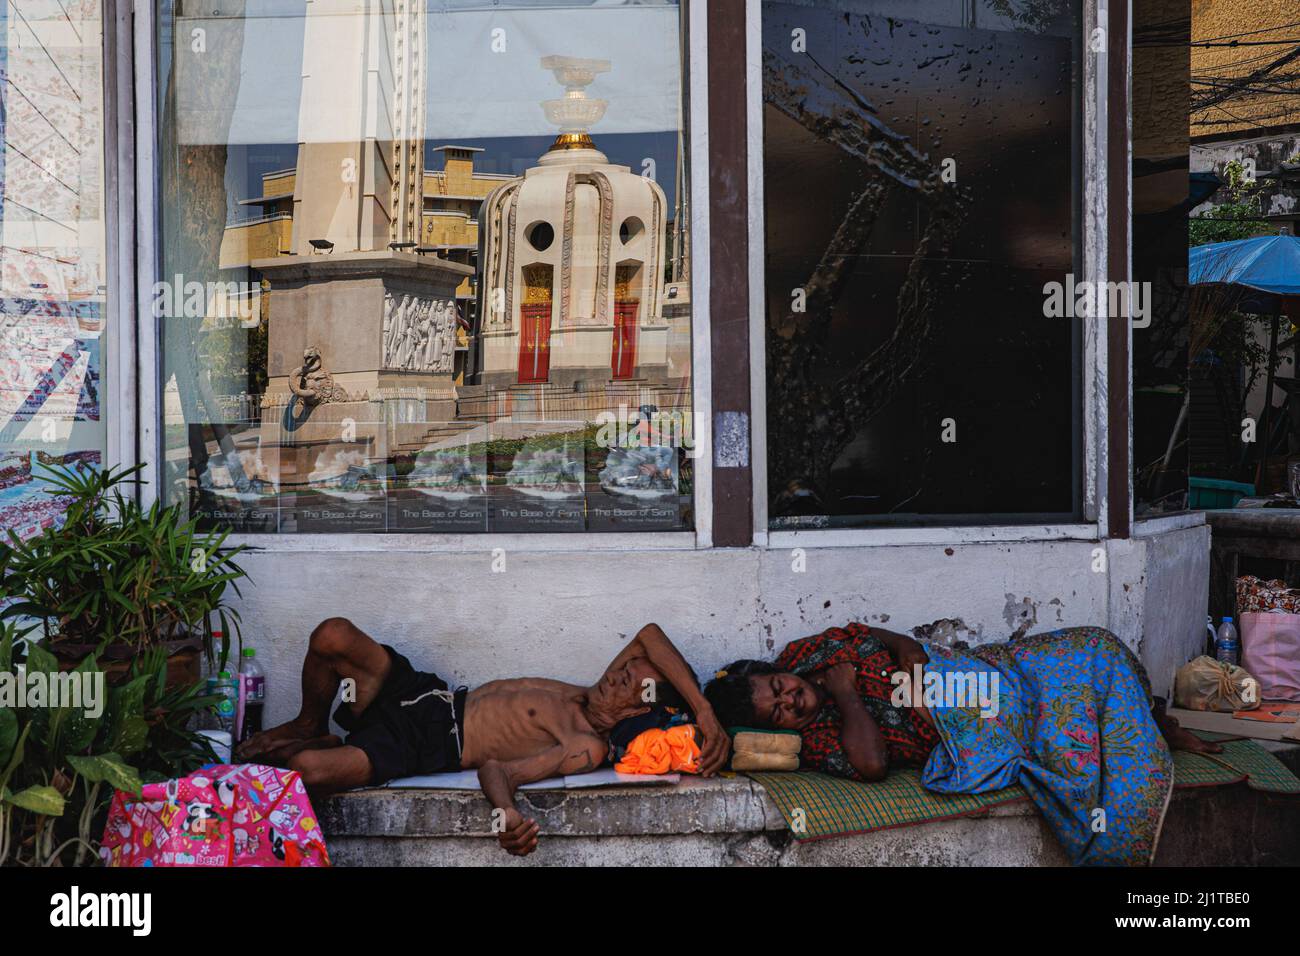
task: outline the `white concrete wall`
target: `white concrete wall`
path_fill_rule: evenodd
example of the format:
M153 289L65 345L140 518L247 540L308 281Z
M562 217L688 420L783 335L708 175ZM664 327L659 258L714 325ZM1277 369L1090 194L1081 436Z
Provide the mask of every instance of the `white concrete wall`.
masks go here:
M855 618L903 632L945 617L959 622L943 632L972 644L1005 639L1027 621L1028 632L1096 623L1113 629L1148 662L1157 694L1167 690L1172 667L1198 649L1207 603L1209 530L1202 526L1153 537L1103 543L1084 541L809 549L804 572L795 571L790 551L736 550L507 553L505 572L493 573L491 547L460 553L341 552L266 552L241 556L252 578L240 603L246 640L256 647L269 679L268 719L277 722L297 713L300 662L312 627L326 616L341 615L450 682L473 685L506 676L545 676L576 681L592 681L641 624L657 621L675 641L703 679L736 657L769 657L791 640ZM1105 571L1094 571L1099 546L1106 555Z
M1210 577L1210 535L1208 525L1141 539L1146 549L1144 591L1140 654L1149 672L1155 693L1169 696L1175 670L1185 662L1204 652L1206 639L1205 620L1208 610L1208 589Z

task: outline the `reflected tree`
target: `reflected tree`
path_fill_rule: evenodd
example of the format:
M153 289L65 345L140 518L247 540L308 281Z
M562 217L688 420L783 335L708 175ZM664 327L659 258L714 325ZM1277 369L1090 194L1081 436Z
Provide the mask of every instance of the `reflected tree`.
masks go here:
M1033 32L1043 32L1062 19L1072 15L1072 0L987 0L988 6L992 11Z
M968 200L956 185L943 180L940 168L882 120L874 106L808 53L790 59L768 48L764 53L764 89L767 103L865 166L864 183L851 202L804 285L806 311L770 314L766 342L768 405L783 412L768 418L769 501L793 490L821 492L828 488L831 468L854 436L904 385L919 376L927 366L937 330L937 283L944 258L966 215ZM897 297L897 322L887 340L847 371L836 374L828 345L834 309L851 275L855 258L868 245L879 214L892 194L900 190L917 199L925 211L925 224Z
M160 118L161 224L161 275L169 282L179 275L183 282L220 282L220 248L227 218L228 200L226 186L227 144L240 84L245 6L244 0L175 0L172 7L170 60ZM200 475L209 461L206 443L196 424L209 422L229 467L238 468L232 438L201 355L204 318L179 315L163 318L168 364L176 382L190 450L190 465ZM231 471L237 486L244 480Z

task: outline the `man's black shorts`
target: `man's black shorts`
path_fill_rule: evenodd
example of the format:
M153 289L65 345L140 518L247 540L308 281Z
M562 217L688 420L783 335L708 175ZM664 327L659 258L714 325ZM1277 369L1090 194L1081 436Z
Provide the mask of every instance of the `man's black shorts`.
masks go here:
M448 685L434 674L415 671L409 660L389 646L383 645L391 660L390 671L377 696L360 716L355 715L347 702L339 705L333 718L347 733L345 744L357 747L366 753L373 768L372 785L379 785L396 778L434 773L459 772L466 688L448 691Z

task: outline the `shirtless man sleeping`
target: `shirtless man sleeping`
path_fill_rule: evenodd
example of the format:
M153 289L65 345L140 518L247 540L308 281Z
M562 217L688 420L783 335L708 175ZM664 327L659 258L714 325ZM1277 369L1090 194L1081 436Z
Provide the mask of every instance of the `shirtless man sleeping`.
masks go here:
M434 674L416 672L406 657L370 638L345 618L329 618L312 631L302 673L302 702L299 717L252 737L236 749L236 759L290 767L316 796L412 775L475 769L487 800L505 814L498 842L511 854L525 856L537 848L538 826L515 808L514 790L525 783L597 769L607 757L609 733L620 721L649 711L652 703L679 704L691 711L701 732L701 773L709 777L725 764L730 744L688 665L657 624L645 625L590 688L538 677L492 681L472 691L451 688ZM330 707L343 681L351 681L333 719L348 732L346 743L328 730Z

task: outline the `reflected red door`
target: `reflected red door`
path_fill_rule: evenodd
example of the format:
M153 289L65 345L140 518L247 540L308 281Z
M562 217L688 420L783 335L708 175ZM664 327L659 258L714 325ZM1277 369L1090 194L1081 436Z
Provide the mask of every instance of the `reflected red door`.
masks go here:
M615 303L615 322L611 362L612 373L615 380L633 378L635 366L635 354L638 302L634 301L620 301Z
M551 313L551 303L525 304L521 306L521 327L518 378L519 383L547 382L549 374L549 348Z

